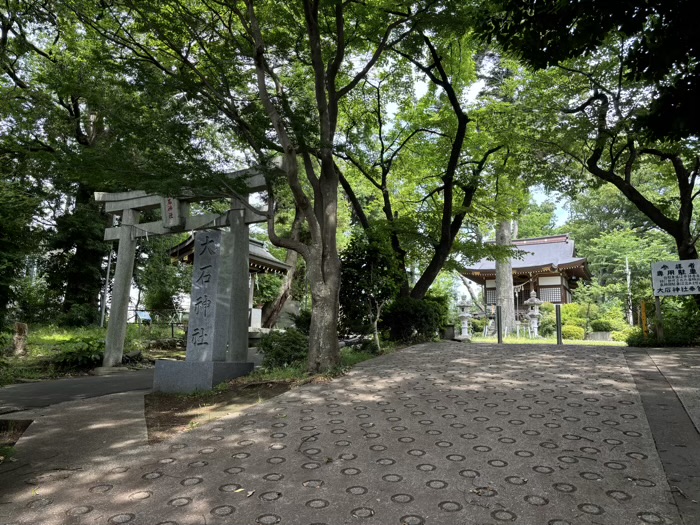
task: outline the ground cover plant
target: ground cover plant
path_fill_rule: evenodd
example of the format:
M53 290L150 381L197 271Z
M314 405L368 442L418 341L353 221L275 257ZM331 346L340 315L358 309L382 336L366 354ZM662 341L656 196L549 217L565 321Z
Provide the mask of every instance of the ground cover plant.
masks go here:
M0 386L13 383L87 374L91 369L101 365L104 349L106 330L95 327L79 328L70 328L51 326L30 326L25 353L21 355L12 355L12 334L5 332L0 342ZM176 338L169 337L172 333L170 326L156 327L146 327L129 324L125 349L125 360L132 366L151 362L157 358L167 357L174 358L185 358L181 331L176 332Z

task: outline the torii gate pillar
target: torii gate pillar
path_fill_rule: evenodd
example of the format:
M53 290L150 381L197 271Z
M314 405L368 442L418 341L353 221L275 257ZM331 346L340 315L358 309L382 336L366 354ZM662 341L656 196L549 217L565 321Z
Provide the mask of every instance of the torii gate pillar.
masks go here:
M136 240L132 235L132 226L138 224L140 212L132 209L126 209L122 212L121 223L119 229L119 239L117 261L114 279L112 299L112 304L108 326L102 369L121 364L124 342L126 336L128 309L136 246Z
M232 253L231 272L232 282L230 300L230 322L228 330L228 346L225 361L243 363L248 361L248 329L249 325L248 316L248 303L249 285L248 281L249 269L249 227L245 220L245 208L233 198L229 216L233 247Z

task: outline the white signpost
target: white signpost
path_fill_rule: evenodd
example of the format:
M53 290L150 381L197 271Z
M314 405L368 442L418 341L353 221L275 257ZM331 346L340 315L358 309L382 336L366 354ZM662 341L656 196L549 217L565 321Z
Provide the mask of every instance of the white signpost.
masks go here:
M700 260L684 260L682 261L665 261L652 263L652 281L654 292L654 296L658 297L663 296L679 296L700 294Z
M657 338L660 342L664 340L663 321L661 309L661 303L659 298L663 296L682 296L700 294L700 260L694 260L672 261L663 261L652 264L652 278L653 292L655 299L657 326Z

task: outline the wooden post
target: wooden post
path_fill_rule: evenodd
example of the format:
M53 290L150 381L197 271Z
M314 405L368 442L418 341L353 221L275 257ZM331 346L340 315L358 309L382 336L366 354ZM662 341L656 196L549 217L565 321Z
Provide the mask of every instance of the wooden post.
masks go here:
M646 305L646 301L642 301L641 306L641 324L643 333L645 338L648 337L647 313Z
M501 305L496 305L496 318L497 338L498 344L503 344L502 315L502 309Z
M562 327L561 308L561 304L555 304L556 322L556 327L557 345L563 345Z
M661 309L661 303L660 299L657 295L655 298L655 307L656 329L657 343L663 343L664 339L663 319L663 315Z

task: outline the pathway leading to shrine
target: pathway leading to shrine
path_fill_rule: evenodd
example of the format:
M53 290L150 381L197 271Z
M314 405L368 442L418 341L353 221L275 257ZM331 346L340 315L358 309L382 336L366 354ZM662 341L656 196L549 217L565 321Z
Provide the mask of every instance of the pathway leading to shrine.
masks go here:
M110 462L46 477L0 482L0 523L186 525L228 523L255 524L320 524L427 525L520 523L529 525L624 524L681 524L635 383L621 348L465 345L453 342L420 345L361 364L344 377L325 384L297 388L238 417L223 419L135 456L115 456Z

